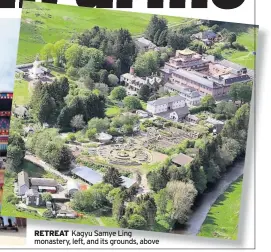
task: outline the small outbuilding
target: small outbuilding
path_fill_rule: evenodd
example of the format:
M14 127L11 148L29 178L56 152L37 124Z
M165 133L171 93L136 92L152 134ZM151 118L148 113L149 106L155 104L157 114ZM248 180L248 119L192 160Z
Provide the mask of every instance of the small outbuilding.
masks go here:
M184 166L192 162L193 160L194 159L189 156L182 153L181 153L179 154L172 159L172 162L177 165L180 166Z

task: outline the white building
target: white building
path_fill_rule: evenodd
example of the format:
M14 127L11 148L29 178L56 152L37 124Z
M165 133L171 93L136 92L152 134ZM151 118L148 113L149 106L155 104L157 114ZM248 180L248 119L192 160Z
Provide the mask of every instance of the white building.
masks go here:
M39 61L38 57L36 57L36 59L33 64L33 67L28 70L29 76L32 79L38 79L42 77L42 76L48 72L48 70L40 64L43 62Z
M178 109L178 108L182 108L186 106L185 98L184 98L179 95L175 95L177 96L167 97L161 98L153 101L149 101L147 104L147 111L155 115L161 113Z
M186 100L186 104L189 106L196 106L200 105L200 102L202 97L198 91L196 89L192 88L186 88L181 86L174 83L169 83L169 82L165 84L164 89L165 91L174 92L178 92L178 94Z

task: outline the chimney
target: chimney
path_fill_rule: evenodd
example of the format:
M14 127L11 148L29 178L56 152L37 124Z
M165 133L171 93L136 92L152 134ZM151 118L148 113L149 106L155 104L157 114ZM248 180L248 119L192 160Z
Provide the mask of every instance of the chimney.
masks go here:
M130 69L130 74L133 75L135 74L135 71L133 66L131 66Z

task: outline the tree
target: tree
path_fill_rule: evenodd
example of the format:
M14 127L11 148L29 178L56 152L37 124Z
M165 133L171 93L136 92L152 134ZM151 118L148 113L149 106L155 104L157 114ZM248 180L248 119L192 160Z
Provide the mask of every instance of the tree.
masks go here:
M216 33L219 32L220 28L218 24L216 24L211 27L212 31Z
M103 69L100 71L100 78L99 82L102 83L103 83L107 84L108 82L108 74L107 70Z
M157 72L158 72L160 65L159 53L156 51L149 51L138 55L135 62L134 66L136 74L139 76L145 77Z
M112 74L109 74L108 77L108 84L110 87L114 87L118 85L119 81L119 79L116 75Z
M103 83L95 83L95 89L99 91L99 94L106 96L108 95L108 93L109 89L107 84Z
M167 38L168 30L166 29L161 32L158 40L157 43L158 46L166 46L167 44Z
M53 47L54 45L51 43L49 43L45 45L42 49L40 53L41 59L46 61L47 64L48 62L52 57Z
M232 32L228 35L228 41L231 45L231 47L233 43L236 42L237 38L236 34Z
M128 96L124 98L124 104L127 109L130 110L142 109L142 106L139 99L133 96Z
M71 126L77 130L83 129L84 128L86 123L85 124L84 118L82 114L78 115L76 115L72 118L71 122Z
M154 44L157 44L161 33L162 32L160 29L156 31L153 41Z
M51 201L52 201L52 197L51 193L47 192L41 194L42 199L44 202Z
M140 98L141 99L146 102L146 100L147 102L150 96L151 92L149 85L145 84L140 88L140 89L138 93Z
M123 181L123 179L122 179L120 174L118 170L112 167L108 168L103 178L103 180L105 183L109 183L110 184L114 187L118 187L122 185Z
M189 35L188 34L178 33L174 31L172 31L168 33L168 46L169 46L175 50L182 50L188 47L189 44L191 40Z
M67 47L67 43L64 39L59 41L58 41L54 44L52 52L52 56L54 57L54 64L57 66L61 66L65 61L65 52Z
M117 87L116 87L111 91L111 95L112 99L122 101L127 95L126 89L124 87L120 86Z
M94 127L93 129L89 129L86 131L86 135L89 139L93 140L91 139L94 139L97 133L97 131Z
M240 99L241 103L248 103L251 101L252 91L252 83L236 83L232 84L229 91L229 95L232 99L234 102Z
M137 214L133 214L135 215L131 215L129 219L127 220L128 224L128 228L131 229L142 230L146 229L147 225L147 223L145 219L141 216Z
M94 81L88 76L87 75L84 79L83 77L83 81L84 87L90 90L93 90L95 86Z
M223 101L219 103L218 103L215 109L215 112L218 114L222 114L228 119L234 116L237 109L235 104L233 102L229 102Z
M95 129L97 133L105 132L109 129L110 125L110 122L108 118L92 118L88 123L88 129Z
M7 170L14 171L16 171L22 163L24 159L25 155L26 149L24 141L20 135L15 133L9 136L9 142L7 150Z
M81 65L82 52L82 48L81 46L77 44L74 44L68 48L65 53L65 57L67 62L68 67L71 66L75 68L79 68Z
M167 184L166 190L173 202L173 210L171 214L171 218L174 220L178 221L180 224L184 224L187 220L188 219L191 207L197 194L197 192L193 184L191 183L184 183L180 181L172 181Z
M160 30L160 32L167 29L167 20L156 15L153 15L150 21L146 30L145 34L147 38L154 42L154 38L156 33Z
M119 221L123 216L125 211L125 209L124 200L121 192L120 192L116 195L115 196L113 201L112 214L115 219Z
M213 96L208 94L209 95L205 95L201 100L201 105L206 108L212 108L215 104L215 100Z

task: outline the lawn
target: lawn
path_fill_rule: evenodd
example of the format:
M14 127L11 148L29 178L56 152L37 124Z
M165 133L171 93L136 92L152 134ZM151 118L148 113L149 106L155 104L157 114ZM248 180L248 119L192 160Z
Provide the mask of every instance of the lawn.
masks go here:
M242 185L242 177L232 184L224 194L220 196L210 210L210 211L202 226L200 231L199 236L228 239L236 240L238 233L238 226L240 206L241 199Z
M30 100L30 94L29 89L28 82L22 79L16 80L15 79L14 92L14 96L13 100L14 104L19 105L23 105L27 104Z
M119 107L115 106L111 107L108 107L106 110L106 116L108 117L112 117L120 115L121 111L121 109Z
M119 227L119 225L117 221L112 217L103 216L101 217L100 218L101 222L103 223L105 227Z
M237 42L243 45L247 48L248 51L243 52L230 49L224 50L222 54L222 56L231 61L244 66L250 69L254 69L255 61L255 55L253 55L253 52L256 51L256 46L255 35L254 33L258 34L258 29L251 28L246 32L242 32L237 35Z
M41 3L26 2L23 9L22 16L18 56L17 60L18 64L33 62L35 55L39 53L44 44L51 42L55 42L62 39L70 39L74 33L82 32L86 29L90 29L94 26L104 27L110 29L117 29L121 28L128 29L134 35L141 35L145 30L152 15L148 14L130 12L89 8L80 8L72 6L47 4ZM171 26L185 21L185 19L178 17L173 17L165 16Z

